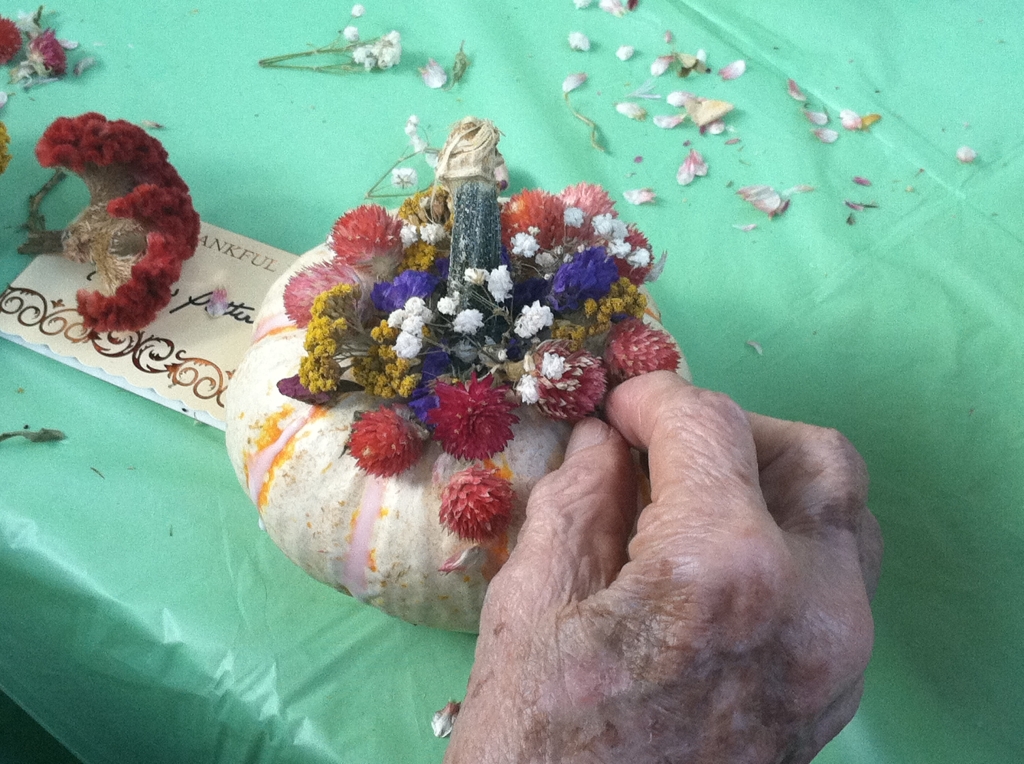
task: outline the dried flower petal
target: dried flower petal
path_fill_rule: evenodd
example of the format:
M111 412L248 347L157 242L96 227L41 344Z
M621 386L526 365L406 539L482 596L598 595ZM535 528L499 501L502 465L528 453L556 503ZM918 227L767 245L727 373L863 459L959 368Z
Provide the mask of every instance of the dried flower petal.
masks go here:
M721 68L718 72L719 76L725 81L734 80L746 72L746 65L745 60L740 59L733 62Z
M748 232L753 230L757 228L757 224L734 224L733 227L739 230L744 232Z
M812 123L819 126L823 126L829 122L829 115L825 112L818 112L805 109L803 113L808 120Z
M485 548L479 545L472 545L455 554L450 557L438 568L438 572L447 574L454 572L464 572L480 566L486 560L487 552Z
M874 113L864 115L861 119L861 129L864 130L868 129L870 126L877 122L881 119L881 115Z
M636 103L628 102L620 102L615 105L616 111L625 116L638 121L642 121L646 119L647 115L647 111Z
M587 81L588 75L583 72L578 72L567 76L562 85L563 93L568 93L578 88Z
M568 37L569 46L572 50L581 51L589 51L590 47L590 40L586 35L580 32L571 32Z
M756 351L759 356L763 356L763 349L761 345L757 342L753 340L749 340L745 343Z
M615 55L622 61L628 61L634 54L636 49L632 46L624 45L618 48Z
M679 114L675 115L658 115L653 118L653 124L659 128L668 129L674 128L683 122L688 116L684 114Z
M820 142L828 144L833 143L838 139L839 135L837 131L829 128L817 128L810 130L818 139Z
M21 437L33 443L63 440L66 436L65 433L59 430L50 428L42 428L38 431L20 430L0 433L0 442L12 438Z
M808 99L794 80L790 78L788 81L788 91L790 96L796 100L804 102Z
M449 77L442 66L434 59L430 58L425 67L418 68L424 83L428 87L432 89L437 89L443 87Z
M650 70L651 75L656 77L664 74L675 60L675 56L670 54L657 57L651 65Z
M863 211L869 208L873 209L878 207L878 204L874 202L862 203L855 202L848 200L844 200L844 204L855 211Z
M627 202L636 205L651 203L656 199L656 193L650 188L640 188L642 189L626 190L623 195Z
M960 162L965 164L974 162L977 157L977 153L969 146L961 146L956 153L956 157Z
M460 709L460 703L451 700L444 708L436 712L433 716L431 724L434 736L440 738L445 738L449 736Z
M218 317L223 316L227 312L229 305L227 290L222 287L212 290L204 310L212 317Z
M673 91L666 96L666 102L673 107L680 108L684 107L687 101L695 97L694 94L687 91Z
M626 8L622 4L621 0L600 0L599 7L603 11L610 13L615 16L620 17L624 16L626 12Z
M853 176L853 182L859 185L864 186L871 186L872 184L870 180L861 176Z
M698 176L706 176L708 171L707 165L701 154L694 149L691 150L677 172L676 181L681 185L688 185Z
M704 127L719 120L734 109L734 104L725 101L695 97L686 100L684 106L690 117L698 127Z
M848 130L857 130L861 128L862 122L861 117L855 112L848 109L840 110L840 119L843 127Z
M783 200L782 196L772 187L767 185L753 185L740 188L737 192L744 200L750 203L759 210L766 213L771 218L785 211L789 200Z
M726 126L723 120L719 119L712 122L700 128L701 134L719 135L726 131Z

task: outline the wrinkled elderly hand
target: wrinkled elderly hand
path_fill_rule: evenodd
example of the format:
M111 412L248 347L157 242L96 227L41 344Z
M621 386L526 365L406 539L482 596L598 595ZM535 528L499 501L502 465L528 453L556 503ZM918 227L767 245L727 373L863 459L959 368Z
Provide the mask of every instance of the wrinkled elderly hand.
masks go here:
M563 466L538 484L530 498L525 525L509 561L492 582L484 605L475 663L445 761L451 764L506 762L715 762L808 762L852 717L859 703L874 635L869 603L881 568L881 539L877 523L866 507L867 476L862 460L847 440L833 431L746 413L726 396L696 388L665 371L626 381L608 397L607 424L589 418L574 429ZM648 452L652 501L636 516L637 485L629 445Z

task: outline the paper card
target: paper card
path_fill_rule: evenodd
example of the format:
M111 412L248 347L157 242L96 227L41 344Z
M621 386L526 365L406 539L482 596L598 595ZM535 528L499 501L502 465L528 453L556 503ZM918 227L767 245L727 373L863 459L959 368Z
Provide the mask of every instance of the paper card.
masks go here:
M59 256L39 255L0 295L0 336L224 430L225 416L223 394L250 341L254 316L271 284L293 263L297 256L203 222L197 251L183 266L181 278L175 285L173 298L152 323L137 332L94 333L85 327L76 309L76 290L92 287L95 270L91 264L76 264ZM229 301L226 314L213 317L205 310L212 291L224 287Z

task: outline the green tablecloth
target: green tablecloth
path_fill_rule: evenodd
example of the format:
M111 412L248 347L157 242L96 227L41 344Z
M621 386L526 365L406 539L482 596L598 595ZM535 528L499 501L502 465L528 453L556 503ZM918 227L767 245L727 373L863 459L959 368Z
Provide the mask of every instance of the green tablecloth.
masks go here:
M0 285L20 272L24 200L49 177L33 160L33 144L52 119L91 110L134 121L152 120L205 220L296 253L320 243L336 217L355 204L405 148L404 120L416 113L434 144L466 113L491 118L501 127L514 190L533 185L553 190L587 179L613 192L649 186L659 194L653 206L619 206L670 259L654 292L701 385L726 391L751 410L840 428L867 459L873 482L870 500L885 533L888 554L875 606L877 642L862 709L819 759L826 762L1008 762L1024 752L1024 416L1024 211L1024 132L1019 114L1024 88L1024 19L1008 2L780 2L749 4L644 0L624 18L564 1L541 3L462 0L366 1L366 15L352 23L345 2L65 1L51 22L99 63L83 75L14 94L0 114L12 135L14 160L0 180ZM473 638L409 626L366 608L304 576L271 545L228 465L222 433L6 342L0 342L0 430L54 426L69 436L60 443L0 442L0 686L85 763L159 761L438 762L446 745L429 731L430 713L463 693L473 654ZM736 103L725 134L700 136L690 124L668 131L618 115L613 105L644 84L670 30L680 51L707 50L712 69L743 58L748 72L728 83L714 75L656 79L653 93L682 89ZM344 77L257 68L257 59L325 43L350 22L366 37L398 29L406 47L401 65L394 70ZM748 184L814 185L773 221L734 194ZM463 81L447 92L427 89L416 71L431 56L448 68L461 42L472 63ZM832 145L820 143L786 89L792 77L841 134ZM597 122L608 153L598 153L562 99L561 81L578 70L591 77L571 98L574 107ZM85 197L82 188L66 182L46 205L52 228L67 221ZM674 179L690 140L708 161L709 174L682 188ZM837 117L844 108L883 116L866 131L846 132ZM590 52L571 52L566 39L573 30L590 36ZM654 115L675 112L662 100L639 100ZM956 161L962 144L978 151L973 165ZM853 216L843 200L878 203ZM619 45L636 46L633 60L616 59ZM0 15L20 6L0 0Z

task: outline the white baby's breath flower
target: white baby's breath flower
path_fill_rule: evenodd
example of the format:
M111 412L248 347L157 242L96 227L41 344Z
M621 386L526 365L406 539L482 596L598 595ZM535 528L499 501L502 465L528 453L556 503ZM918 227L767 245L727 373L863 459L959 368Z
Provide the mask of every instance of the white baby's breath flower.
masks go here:
M615 217L610 213L595 216L592 220L595 233L610 240L624 239L628 234L628 230L623 222Z
M464 309L457 314L452 323L453 330L461 334L475 334L483 325L483 315L479 310L473 309Z
M486 270L478 268L467 268L464 273L464 278L465 282L479 286L484 284L488 275Z
M451 316L455 314L457 309L457 304L455 300L448 296L446 296L439 299L437 303L437 310L444 315Z
M387 321L389 328L400 328L407 315L406 311L403 309L396 309L389 314Z
M630 244L622 238L608 243L607 248L608 253L613 257L622 258L630 254L632 248Z
M417 115L414 114L409 116L404 129L405 134L411 138L418 133L419 121Z
M646 267L651 263L652 259L651 253L647 249L641 248L633 251L626 259L627 263L634 267Z
M582 226L584 221L584 213L580 208L574 207L567 207L564 212L563 216L564 224L567 226L577 228Z
M402 228L400 234L403 246L407 248L419 240L419 233L417 227L413 225L405 224Z
M360 40L358 29L355 25L349 25L344 28L342 34L345 40L351 43L357 42Z
M422 336L422 331L425 324L424 316L420 314L410 314L405 317L401 324L401 331L418 336Z
M352 53L353 62L364 66L364 69L368 71L374 68L377 64L377 60L372 51L371 47L363 45L354 49Z
M628 61L634 54L636 49L632 46L624 45L618 48L615 55L622 61Z
M408 359L412 359L416 357L422 348L422 337L417 333L412 333L403 330L396 339L394 347L395 353L399 358Z
M531 258L536 254L539 249L539 245L535 237L528 233L521 232L513 236L511 240L513 254L516 254L526 258Z
M351 10L351 16L357 18L363 16L365 12L365 7L361 4L355 4Z
M529 374L522 376L516 385L515 389L524 404L536 404L539 400L539 387L537 379Z
M400 63L402 51L401 36L399 32L393 30L380 38L373 46L373 53L377 59L376 64L377 68L384 70L392 67Z
M422 316L426 322L432 318L432 313L422 297L414 296L407 299L404 309L408 314Z
M560 263L557 258L551 253L546 251L539 251L534 260L534 261L539 268L547 270L553 268Z
M391 182L394 187L401 188L408 188L416 186L418 182L418 174L415 168L407 167L397 167L392 169L392 178Z
M488 290L497 302L504 302L511 294L514 286L512 278L507 265L500 265L489 273L487 277Z
M565 371L565 359L556 353L545 353L541 365L541 374L546 378L552 380L560 380Z
M568 40L570 48L577 51L589 51L590 47L590 40L583 32L571 32L568 37Z
M590 6L593 0L574 0L574 4L577 9L584 9Z
M526 338L532 337L540 331L553 323L553 313L549 307L540 305L539 301L534 301L532 305L524 307L515 323L514 331L519 337Z
M424 242L428 244L436 244L442 241L447 234L443 225L436 223L429 223L420 227L420 235Z

